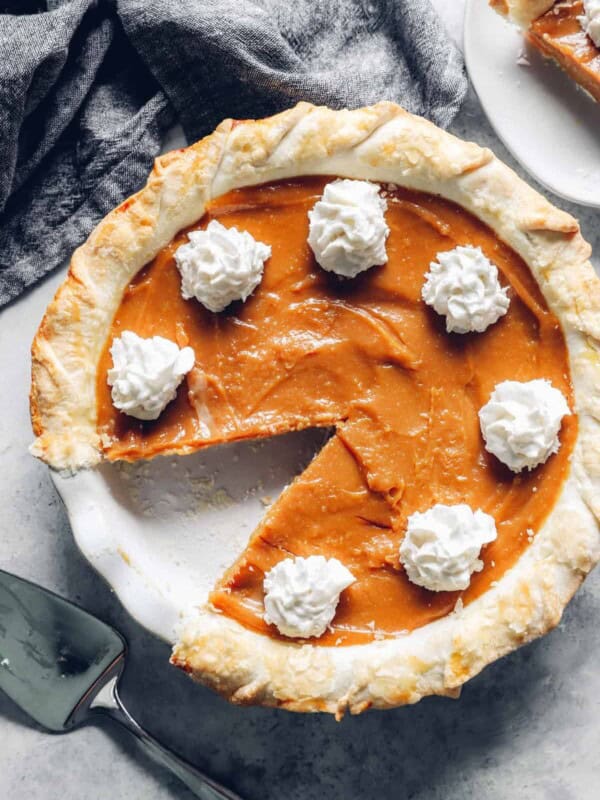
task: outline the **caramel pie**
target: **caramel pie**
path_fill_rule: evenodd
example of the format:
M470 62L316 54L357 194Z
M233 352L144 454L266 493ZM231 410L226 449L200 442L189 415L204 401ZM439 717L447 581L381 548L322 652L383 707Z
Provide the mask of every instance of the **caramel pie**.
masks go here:
M224 442L265 437L313 426L332 429L324 448L270 508L245 549L218 582L204 607L191 613L171 661L235 702L274 705L301 711L357 712L415 702L426 694L456 695L464 682L493 660L555 626L568 600L599 557L597 480L600 473L600 431L595 393L599 385L600 286L575 219L552 206L485 149L461 141L391 103L353 111L334 111L305 104L263 121L225 121L202 142L159 158L145 188L106 217L75 255L68 277L45 315L33 345L32 416L36 438L32 452L57 469L92 468L101 461L148 459L161 454L184 454ZM310 212L338 178L369 182L385 211L385 260L344 279L321 267L309 242ZM567 410L555 442L538 466L515 472L500 461L482 435L480 412L498 387L510 382L551 384ZM479 510L494 529L469 569L466 589L434 590L416 581L400 555L408 526L433 506ZM215 312L182 293L178 252L216 221L218 230L236 228L261 244L265 273L250 296ZM140 419L118 409L107 378L114 367L113 344L127 331L145 340L160 336L195 356L173 385L172 399L157 417ZM459 249L496 266L502 306L489 326L457 334L423 298L423 285L440 254ZM339 600L319 632L300 635L274 623L265 601L279 564L322 567L325 561L342 566Z
M527 40L546 57L555 61L564 71L596 100L600 102L600 49L584 29L582 22L585 10L583 0L490 0L490 4L497 10L525 27Z

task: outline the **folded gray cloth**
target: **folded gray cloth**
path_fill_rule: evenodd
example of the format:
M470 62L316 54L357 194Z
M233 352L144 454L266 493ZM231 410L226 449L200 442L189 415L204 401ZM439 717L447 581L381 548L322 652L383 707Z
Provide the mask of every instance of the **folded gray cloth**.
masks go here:
M178 119L190 141L208 133L223 117L258 117L286 108L303 99L336 107L356 107L383 99L393 100L445 127L453 120L467 88L461 56L426 0L69 0L50 0L42 13L0 14L0 233L0 305L5 304L64 260L105 213L142 185L166 130ZM17 10L39 11L39 0L12 0Z

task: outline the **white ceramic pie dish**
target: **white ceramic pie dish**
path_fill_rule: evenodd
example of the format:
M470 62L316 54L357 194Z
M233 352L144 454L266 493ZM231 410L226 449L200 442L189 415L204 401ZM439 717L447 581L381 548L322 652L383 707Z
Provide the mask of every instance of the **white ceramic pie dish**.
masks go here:
M526 47L522 31L509 24L489 7L487 0L467 0L464 23L464 52L469 75L481 103L496 133L513 155L534 178L554 193L572 202L600 208L600 105L576 86L573 80L531 48ZM529 65L523 64L523 55Z
M269 504L294 476L302 471L312 456L322 445L326 434L321 430L309 430L259 442L242 442L209 449L189 456L158 458L148 462L104 464L93 470L83 470L72 476L52 471L52 478L65 504L77 545L90 563L110 584L129 613L145 628L170 643L175 643L175 631L182 615L203 602L217 580L239 554Z

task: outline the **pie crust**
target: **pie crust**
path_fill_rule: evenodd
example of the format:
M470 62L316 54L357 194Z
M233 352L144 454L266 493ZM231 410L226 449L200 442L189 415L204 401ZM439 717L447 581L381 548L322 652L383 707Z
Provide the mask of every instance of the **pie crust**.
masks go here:
M534 20L549 10L557 0L489 0L490 6L499 13L507 17L522 27L527 27Z
M31 451L55 468L70 470L93 466L101 461L101 444L97 430L96 388L97 366L114 316L129 282L181 229L201 218L207 202L233 189L301 175L335 175L391 183L445 197L477 216L527 262L551 309L561 323L568 349L579 428L568 476L555 505L531 545L498 583L465 608L398 638L345 647L319 647L264 636L205 606L186 622L171 661L234 702L274 705L298 711L357 712L415 702L427 694L457 696L462 684L489 663L556 625L568 600L600 557L598 530L600 462L600 284L588 260L590 252L576 221L530 188L488 150L457 139L386 101L368 109L334 111L304 103L273 117L256 121L224 121L214 133L191 147L160 156L145 187L108 215L74 255L68 277L50 306L33 343L31 409L36 438Z

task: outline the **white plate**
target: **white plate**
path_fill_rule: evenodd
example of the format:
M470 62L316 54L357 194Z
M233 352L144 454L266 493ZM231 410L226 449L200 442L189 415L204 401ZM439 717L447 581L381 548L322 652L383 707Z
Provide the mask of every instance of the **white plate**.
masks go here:
M239 555L265 511L266 504L277 497L285 485L303 470L315 452L321 448L326 438L325 431L309 430L259 442L246 442L216 447L186 457L160 458L134 464L105 464L94 470L82 471L71 477L53 473L54 482L65 503L77 544L87 559L108 581L125 607L140 624L165 640L173 642L180 617L202 602L223 572Z
M556 194L576 203L600 208L600 107L557 67L526 46L522 32L505 21L489 7L487 0L467 0L464 27L464 52L470 78L489 119L497 134L519 162L541 183ZM524 50L531 66L520 66L517 61Z

